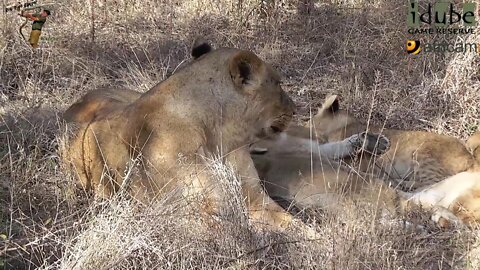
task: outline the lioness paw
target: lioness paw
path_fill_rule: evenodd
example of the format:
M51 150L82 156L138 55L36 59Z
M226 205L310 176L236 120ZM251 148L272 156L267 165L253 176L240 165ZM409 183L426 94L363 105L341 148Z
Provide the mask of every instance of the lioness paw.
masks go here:
M435 206L433 209L433 213L431 217L432 221L436 223L438 227L443 228L449 228L451 227L456 228L460 228L464 227L464 225L462 221L453 213L447 209L443 207L439 206Z
M290 228L299 233L304 237L309 240L313 240L318 239L320 238L320 234L312 227L306 224L302 221L296 218L294 218L290 224Z

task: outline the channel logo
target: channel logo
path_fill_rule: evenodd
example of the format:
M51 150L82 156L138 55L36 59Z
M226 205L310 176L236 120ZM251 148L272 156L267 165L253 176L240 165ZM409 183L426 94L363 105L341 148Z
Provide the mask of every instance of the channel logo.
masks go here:
M407 40L406 45L406 49L408 54L410 54L417 55L421 50L420 45L420 41L416 40Z

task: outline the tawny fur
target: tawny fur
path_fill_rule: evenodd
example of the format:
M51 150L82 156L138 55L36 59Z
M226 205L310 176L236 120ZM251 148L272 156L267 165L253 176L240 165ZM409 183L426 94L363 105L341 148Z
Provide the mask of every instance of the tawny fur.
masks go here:
M133 102L136 99L140 97L141 93L127 89L118 88L104 88L89 92L78 101L72 105L64 112L63 117L67 122L83 123L87 123L104 118L111 114L116 110L122 110L126 104Z
M90 189L107 198L125 185L131 195L142 201L147 201L179 186L186 190L203 190L209 198L205 188L215 185L209 179L204 160L222 156L224 162L232 165L241 179L243 195L247 198L247 203L251 217L277 227L287 226L293 218L266 195L261 186L248 147L257 137L267 136L285 129L292 118L294 107L293 102L280 87L279 77L272 67L250 52L229 48L223 48L212 51L201 50L203 55L194 54L197 59L139 97L135 93L119 99L102 103L104 94L90 94L67 110L67 119L82 124L71 145L66 158L73 164L84 187ZM126 168L133 161L137 164L129 186L124 181Z
M469 138L466 143L467 148L471 151L477 162L468 171L459 173L425 189L412 195L409 201L426 208L430 208L436 211L436 220L446 225L451 223L464 224L475 228L480 222L480 169L479 165L480 159L480 132L477 132ZM450 216L449 213L453 213L454 217ZM445 212L447 209L449 212Z

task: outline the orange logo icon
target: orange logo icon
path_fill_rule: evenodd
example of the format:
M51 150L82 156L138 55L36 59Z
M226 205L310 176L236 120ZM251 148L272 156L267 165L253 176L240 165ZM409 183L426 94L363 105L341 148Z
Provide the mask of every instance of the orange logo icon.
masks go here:
M407 40L406 45L406 47L407 53L416 55L417 54L421 51L420 45L420 41L416 40Z

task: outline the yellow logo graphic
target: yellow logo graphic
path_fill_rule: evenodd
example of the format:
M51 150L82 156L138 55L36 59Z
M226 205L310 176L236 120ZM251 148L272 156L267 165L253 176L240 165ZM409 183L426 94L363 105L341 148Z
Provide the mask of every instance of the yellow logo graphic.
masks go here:
M417 54L421 51L420 45L420 41L416 40L407 40L406 45L406 47L407 53L416 55Z

